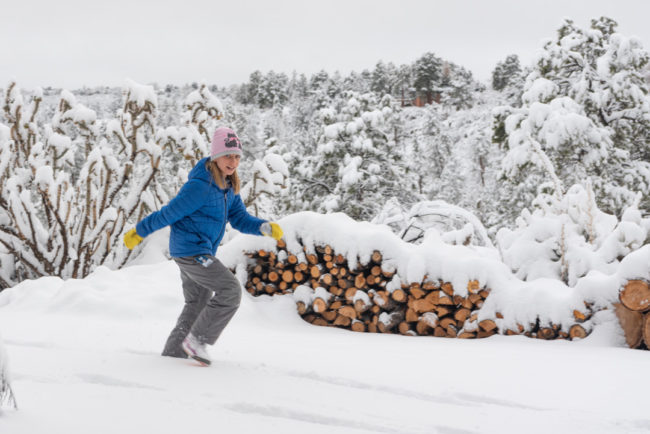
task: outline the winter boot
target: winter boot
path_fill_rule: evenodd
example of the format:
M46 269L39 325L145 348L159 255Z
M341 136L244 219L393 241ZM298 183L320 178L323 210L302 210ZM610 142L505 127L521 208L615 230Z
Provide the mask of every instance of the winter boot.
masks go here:
M200 342L194 335L190 333L184 340L182 344L182 349L186 352L188 356L192 358L204 366L210 366L211 361L206 349L206 344Z

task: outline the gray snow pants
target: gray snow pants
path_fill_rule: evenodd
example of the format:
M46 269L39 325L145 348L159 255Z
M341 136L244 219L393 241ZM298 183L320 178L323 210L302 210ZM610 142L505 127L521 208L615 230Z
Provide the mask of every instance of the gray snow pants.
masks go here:
M181 345L185 337L191 332L200 342L213 345L235 313L241 302L241 289L240 284L231 271L226 268L216 257L208 255L201 255L213 261L209 265L205 266L198 262L195 257L187 257L173 258L180 268L185 304L175 327L170 334L163 351L162 355L176 357L186 357Z

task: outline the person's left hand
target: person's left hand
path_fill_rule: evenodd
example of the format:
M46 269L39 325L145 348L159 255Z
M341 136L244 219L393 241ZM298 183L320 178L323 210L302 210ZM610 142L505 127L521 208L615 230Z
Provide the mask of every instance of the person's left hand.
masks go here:
M273 222L266 222L261 225L260 230L263 235L272 237L276 240L280 240L283 236L283 232L281 228L277 223Z

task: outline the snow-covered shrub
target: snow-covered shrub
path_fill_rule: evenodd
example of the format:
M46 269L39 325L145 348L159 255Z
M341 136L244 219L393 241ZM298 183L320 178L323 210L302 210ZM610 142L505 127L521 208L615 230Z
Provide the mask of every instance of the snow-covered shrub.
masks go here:
M0 341L0 409L6 405L10 405L16 408L16 403L10 383L9 378L7 364L7 357L1 338Z
M273 212L273 203L286 191L289 181L289 174L287 165L281 156L270 150L264 156L262 160L255 160L253 163L249 181L242 187L241 194L242 199L247 207L251 207L250 211L257 216L262 215L261 210L268 219Z
M417 203L408 210L404 210L396 198L391 198L377 216L371 223L388 225L403 241L414 243L420 243L425 237L429 238L433 236L448 244L459 245L475 245L493 248L494 247L483 224L474 214L460 207L441 201L425 201Z
M648 243L650 232L650 218L643 218L638 208L641 195L637 195L637 200L624 211L620 220L614 216L603 212L598 208L591 185L587 183L586 187L580 184L574 184L564 195L550 194L544 191L533 201L533 212L525 208L516 222L517 226L514 230L503 228L497 234L497 244L504 261L519 278L526 280L541 278L560 279L570 286L574 286L579 279L594 270L609 274L614 273L623 257Z
M124 89L124 103L116 119L98 120L95 112L77 102L71 93L62 91L59 103L50 123L36 121L43 92L39 90L33 93L27 102L15 83L9 84L4 101L4 116L6 125L0 124L0 262L0 287L8 287L24 279L50 275L78 278L86 277L97 265L122 266L133 253L122 246L123 233L145 215L166 203L179 184L177 173L168 166L172 160L195 161L201 151L206 152L208 143L207 126L211 119L219 116L221 108L217 100L202 88L188 98L186 108L191 114L183 130L166 129L164 134L157 134L155 120L157 96L153 88L127 80ZM163 149L171 149L164 161Z

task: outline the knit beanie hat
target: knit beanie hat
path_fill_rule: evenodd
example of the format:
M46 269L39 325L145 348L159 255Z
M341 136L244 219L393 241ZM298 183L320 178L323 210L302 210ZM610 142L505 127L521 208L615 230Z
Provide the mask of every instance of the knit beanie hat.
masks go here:
M215 130L211 144L211 160L213 160L224 155L233 154L242 154L242 146L240 140L232 129L225 127L220 127Z

